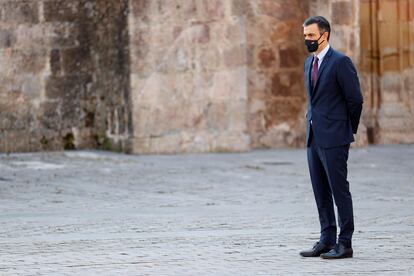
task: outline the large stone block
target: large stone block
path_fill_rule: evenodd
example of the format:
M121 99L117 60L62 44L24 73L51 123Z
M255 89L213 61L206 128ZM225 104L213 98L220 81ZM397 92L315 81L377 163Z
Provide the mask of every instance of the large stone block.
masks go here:
M302 51L301 51L296 47L292 45L289 47L280 49L279 51L280 65L281 68L293 68L302 67L303 65L303 56Z
M61 70L61 59L60 50L56 49L52 49L50 53L50 66L51 72L53 75L60 74Z
M53 23L49 25L49 29L47 33L48 43L51 48L71 48L79 46L80 43L78 39L79 35L82 31L79 29L79 25L72 23Z
M5 131L17 131L15 130L22 131L27 130L30 128L30 124L33 119L33 116L28 108L21 104L16 106L18 108L16 109L3 110L1 113L0 120L0 130Z
M69 0L71 1L63 0L48 0L43 2L43 9L44 19L46 22L51 21L74 21L80 18L82 15L79 10L80 0Z
M62 120L60 108L61 108L61 102L57 100L53 101L51 101L43 102L40 107L40 114L38 119L42 127L51 130L59 131L61 126Z
M266 68L268 68L274 65L275 59L276 61L275 55L272 49L261 49L258 55L259 61L260 61L260 65Z
M228 0L224 1L220 0L198 0L200 1L196 1L198 16L204 21L204 20L208 21L217 20L223 19L226 14L226 6L229 2Z
M0 64L0 74L4 76L9 76L22 74L29 73L37 73L43 70L47 64L46 60L46 53L42 50L32 49L28 50L12 49L7 49L6 51L0 52L0 56L2 60Z
M62 49L60 52L61 62L61 66L63 70L65 75L74 74L87 74L93 71L94 67L91 59L91 55L89 47L75 47L77 48Z
M292 123L296 122L297 118L301 115L304 116L304 114L299 114L301 113L306 102L305 100L299 98L295 98L271 98L266 102L267 108L265 115L265 123L267 128L280 124L288 122Z
M4 3L0 3L0 7L2 8L3 12L2 21L16 23L39 23L39 12L38 1L26 0L14 0L12 1L1 1Z
M46 82L45 94L48 99L57 100L66 100L71 101L77 100L84 99L86 95L86 87L91 81L91 77L88 75L72 75L68 76L61 76L63 77L53 76L49 77Z
M31 25L23 24L17 26L15 31L16 41L14 45L15 48L24 49L31 49L66 48L77 47L80 43L78 38L79 36L79 27L76 23L60 22L50 22L48 23ZM86 30L82 30L82 33Z
M0 29L0 48L8 48L13 47L16 42L16 38L15 35L13 31L9 29Z
M34 147L30 141L33 134L28 130L9 130L0 132L0 151L5 153L22 152L26 152L33 151L39 148Z
M15 27L15 32L16 40L14 48L23 49L43 49L49 45L49 41L51 26L49 25L45 25L37 24L33 25L22 24Z
M352 6L352 1L346 0L348 1L343 1L333 2L332 5L332 22L333 24L344 25L352 25L354 16Z
M287 71L283 72L276 73L272 76L272 80L271 95L276 97L280 96L287 97L301 97L303 98L306 94L304 90L303 78L303 74L296 71L292 72Z
M302 1L292 1L287 4L286 1L278 0L253 0L255 1L250 1L251 5L254 5L256 13L260 16L264 15L268 16L273 17L279 20L285 21L298 19L303 20L302 14L308 11L305 11L306 5L303 5Z
M259 137L260 147L271 148L276 148L297 147L303 147L305 144L305 136L304 131L299 131L292 125L286 122L280 124L271 126L268 130L264 135Z
M209 25L205 24L196 24L192 26L193 29L191 33L192 35L192 42L199 43L208 43L210 40L210 29Z
M236 44L235 46L229 49L223 51L223 56L222 58L224 67L227 68L235 68L244 66L246 64L247 60L246 52L246 48L245 44L238 45Z
M14 110L20 110L26 106L24 105L30 106L31 102L35 102L40 96L42 91L41 86L41 78L37 75L29 73L27 74L14 75L6 76L2 76L0 86L1 95L0 100L1 103L7 105L0 107L1 110L9 110L11 113Z

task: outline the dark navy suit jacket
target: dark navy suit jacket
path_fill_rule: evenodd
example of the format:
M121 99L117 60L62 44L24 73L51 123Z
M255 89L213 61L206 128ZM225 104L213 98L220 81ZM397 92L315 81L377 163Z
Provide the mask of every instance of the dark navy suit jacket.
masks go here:
M312 131L316 145L323 148L329 148L349 144L354 142L354 136L357 132L358 127L362 110L363 99L360 88L357 72L350 58L330 47L319 68L317 78L314 89L311 88L311 75L313 55L308 57L305 62L304 68L305 74L305 83L308 99L306 142L310 147L310 129L312 120Z

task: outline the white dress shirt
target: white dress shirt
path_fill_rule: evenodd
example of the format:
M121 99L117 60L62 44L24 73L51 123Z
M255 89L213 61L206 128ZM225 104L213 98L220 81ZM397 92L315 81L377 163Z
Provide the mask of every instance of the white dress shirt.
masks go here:
M328 43L327 46L317 55L318 61L318 71L320 67L324 58L326 55L330 47L330 46ZM310 122L312 125L312 120Z
M330 47L330 46L328 43L327 46L317 55L318 61L318 68L319 70L321 63L322 65L322 62L328 51Z

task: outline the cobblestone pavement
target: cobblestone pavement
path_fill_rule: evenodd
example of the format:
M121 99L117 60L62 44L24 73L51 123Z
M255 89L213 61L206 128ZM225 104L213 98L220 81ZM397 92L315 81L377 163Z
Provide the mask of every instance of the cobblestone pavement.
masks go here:
M300 250L309 248L318 238L319 227L316 210L308 174L305 150L274 150L232 154L221 154L154 156L135 156L101 152L71 152L0 155L0 275L306 275L414 275L414 146L385 146L351 150L349 164L351 190L354 200L356 230L354 237L354 259L330 261L317 258L305 259L297 255Z

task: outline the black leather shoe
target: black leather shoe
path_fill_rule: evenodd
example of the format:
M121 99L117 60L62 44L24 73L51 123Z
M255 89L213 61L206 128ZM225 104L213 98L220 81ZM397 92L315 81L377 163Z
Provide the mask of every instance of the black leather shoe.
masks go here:
M303 257L319 257L322 253L326 253L330 251L333 247L334 246L328 246L320 242L316 242L313 247L313 248L307 251L303 251L299 254Z
M327 253L321 254L320 257L324 259L335 259L352 258L353 256L353 250L350 246L349 248L346 247L342 244L337 244L332 250Z

